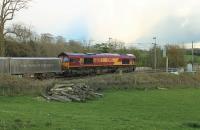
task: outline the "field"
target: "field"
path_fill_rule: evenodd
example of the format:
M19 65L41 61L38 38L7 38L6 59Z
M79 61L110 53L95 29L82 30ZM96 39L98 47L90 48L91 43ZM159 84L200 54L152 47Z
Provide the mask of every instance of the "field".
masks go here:
M108 90L104 92L104 97L100 99L83 103L69 103L47 102L38 97L30 96L26 96L0 97L0 130L189 130L198 129L200 126L200 89L194 88L188 88L186 89L174 89L152 90L138 90L134 89L126 90Z

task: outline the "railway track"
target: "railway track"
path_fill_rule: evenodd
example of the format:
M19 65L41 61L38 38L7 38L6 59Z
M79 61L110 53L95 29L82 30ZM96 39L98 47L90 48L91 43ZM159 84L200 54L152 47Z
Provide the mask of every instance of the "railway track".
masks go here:
M71 76L67 77L63 76L58 76L54 77L57 79L64 80L74 80L78 79L76 80L81 79L86 79L100 76L107 75L114 75L118 73L105 73L103 74L96 74L82 75ZM134 72L130 72L128 73L132 73Z
M92 78L97 77L103 76L106 75L104 76L109 75L114 75L118 74L121 75L118 73L107 73L105 74L91 75L82 75L69 77L59 76L55 77L55 79L62 80L70 81L73 80L79 80ZM165 71L155 71L157 72L153 71L137 71L135 72L129 72L128 74L134 74L132 75L136 74L145 73L150 74L150 73L154 74L165 73ZM123 74L127 74L128 73L122 73L122 75L123 77Z
M167 71L163 70L155 70L157 71L153 70L143 70L141 71L128 72L124 72L120 73L118 72L113 73L109 73L95 74L90 74L80 75L76 75L68 76L58 75L52 78L53 79L66 80L70 81L68 80L78 80L91 78L96 77L107 75L114 75L119 74L123 76L123 74L127 74L127 73L131 74L132 72L132 74L147 73L156 73L154 74L159 73L164 73ZM49 79L48 77L47 79Z

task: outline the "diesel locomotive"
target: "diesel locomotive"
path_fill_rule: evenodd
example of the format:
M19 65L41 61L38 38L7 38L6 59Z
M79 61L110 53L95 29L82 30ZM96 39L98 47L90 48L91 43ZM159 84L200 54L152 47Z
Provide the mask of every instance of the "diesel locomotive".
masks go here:
M130 72L135 70L135 59L136 59L134 55L130 54L123 55L117 54L106 53L96 54L91 53L87 54L79 53L64 53L66 52L62 53L57 57L61 58L62 62L62 69L65 75L82 74L87 74L94 73L98 74L108 72L115 72L120 70L126 72Z

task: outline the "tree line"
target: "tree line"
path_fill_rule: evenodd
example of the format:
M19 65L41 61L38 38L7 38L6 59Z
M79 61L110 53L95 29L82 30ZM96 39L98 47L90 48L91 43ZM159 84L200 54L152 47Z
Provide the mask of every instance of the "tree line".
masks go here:
M90 45L85 42L83 42L72 40L66 41L64 37L60 36L55 36L49 33L38 34L31 29L32 28L22 24L13 24L9 29L11 33L5 37L5 56L12 57L56 57L59 53L63 52L84 53L107 53L130 54L134 54L136 57L136 61L138 66L149 66L153 67L154 63L154 55L155 51L153 47L149 50L142 50L132 47L126 47L124 42L116 40L111 41L103 43L97 43ZM165 48L167 52L167 55L169 59L169 67L179 67L184 66L187 64L184 57L187 52L182 46L176 45L166 45ZM164 68L166 64L166 59L163 55L163 49L160 47L156 47L156 51L157 65L160 68Z

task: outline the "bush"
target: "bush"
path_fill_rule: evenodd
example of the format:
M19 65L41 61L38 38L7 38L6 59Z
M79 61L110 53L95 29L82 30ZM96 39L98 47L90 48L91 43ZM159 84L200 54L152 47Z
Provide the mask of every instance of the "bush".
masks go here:
M113 88L122 89L132 88L141 89L148 89L164 87L165 88L185 87L199 87L200 85L200 75L199 73L193 74L185 73L178 75L163 73L127 73L122 75L116 74L105 75L88 78L81 80L75 80L71 82L83 82L87 84L97 90L101 90Z
M31 79L22 78L15 76L4 75L3 77L1 74L0 79L0 95L2 96L6 96L23 95L33 95L40 94L40 93L43 89L45 87L50 84L52 84L53 80L43 81Z

